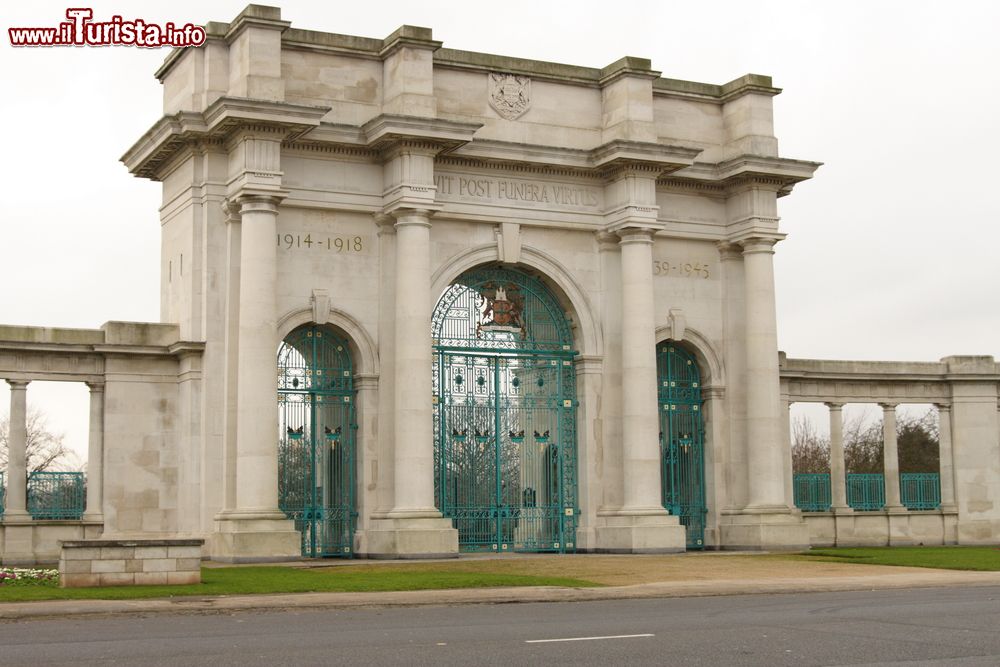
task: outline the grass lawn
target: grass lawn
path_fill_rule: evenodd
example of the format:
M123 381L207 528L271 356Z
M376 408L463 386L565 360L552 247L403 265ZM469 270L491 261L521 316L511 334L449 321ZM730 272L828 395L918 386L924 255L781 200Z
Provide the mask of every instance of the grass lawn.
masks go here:
M943 547L891 547L814 549L802 555L809 559L815 558L830 562L916 567L962 570L1000 571L1000 548L993 546L971 547L945 546Z
M359 566L318 568L301 568L270 566L248 567L214 567L202 569L202 585L168 586L101 587L74 589L61 589L53 585L0 586L0 602L64 599L132 599L195 595L199 596L312 592L364 592L523 586L585 587L599 585L592 582L567 577L485 572L478 572L469 567L448 569L429 568L425 565L401 565Z

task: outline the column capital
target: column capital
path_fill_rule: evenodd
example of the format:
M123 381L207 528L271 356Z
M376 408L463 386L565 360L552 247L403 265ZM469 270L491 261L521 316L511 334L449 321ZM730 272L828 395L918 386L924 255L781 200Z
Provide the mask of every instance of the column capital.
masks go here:
M373 214L373 218L377 227L377 236L388 235L394 235L396 219L391 215L381 212Z
M722 261L729 261L742 259L742 248L736 243L729 241L718 241L716 244Z
M932 404L937 408L939 412L950 412L952 408L951 402L947 403L942 402Z
M105 391L105 387L106 383L103 381L89 381L84 383L86 384L92 394L97 393L102 393Z
M226 217L226 223L239 223L241 220L241 215L240 206L234 196L223 200L220 204L222 210Z
M282 200L286 197L288 193L284 191L264 192L242 191L236 195L233 199L239 207L239 212L241 216L249 212L265 212L274 214L278 214L278 208Z
M598 244L598 248L600 252L606 252L616 250L619 248L620 237L615 233L602 230L595 233L595 237Z
M6 379L6 381L10 387L11 390L25 390L31 380L13 379Z
M654 235L657 230L655 228L642 226L629 226L614 230L614 232L619 238L619 245L623 245L633 243L652 244Z
M891 402L879 402L878 405L882 408L884 412L894 412L899 404Z
M780 239L772 237L758 236L753 236L737 241L742 248L742 254L745 256L751 254L774 254L774 247Z
M404 226L420 226L431 227L430 219L435 211L430 209L412 208L397 208L387 214L395 220L394 226L397 229Z
M845 403L835 402L823 402L831 411L839 411L843 409Z

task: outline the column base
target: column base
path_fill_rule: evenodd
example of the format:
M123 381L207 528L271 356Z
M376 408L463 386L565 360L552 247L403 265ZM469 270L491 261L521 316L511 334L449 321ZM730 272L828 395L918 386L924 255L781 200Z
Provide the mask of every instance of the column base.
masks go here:
M613 512L599 513L604 523L594 528L595 545L591 551L602 553L641 554L646 553L674 553L686 551L686 528L679 523L679 518L668 513L662 507L638 510L621 510Z
M217 561L234 563L277 562L301 559L301 536L294 526L294 522L286 518L280 513L265 513L255 514L234 512L216 516L215 531L208 541L210 559Z
M453 526L451 520L438 517L419 517L374 519L365 534L367 545L366 557L374 559L419 559L458 558L458 531Z
M796 515L786 505L773 507L756 507L733 511L724 511L721 517L720 530L721 548L728 550L756 550L781 551L806 550L810 548L809 528L800 514Z

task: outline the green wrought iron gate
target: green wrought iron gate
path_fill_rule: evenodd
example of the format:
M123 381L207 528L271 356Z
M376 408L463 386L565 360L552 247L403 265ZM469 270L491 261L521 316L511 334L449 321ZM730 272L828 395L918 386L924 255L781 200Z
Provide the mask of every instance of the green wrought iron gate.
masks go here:
M355 432L353 376L350 354L346 343L325 327L308 325L295 330L283 342L278 352L279 458L279 506L295 524L302 537L302 555L308 557L351 557L357 516L355 501Z
M694 358L690 353L668 341L657 347L657 361L659 382L658 399L660 409L661 481L663 506L678 517L687 530L687 549L703 549L706 515L704 459L703 443L704 439L700 374Z
M483 269L465 274L444 294L434 312L433 329L435 356L434 380L435 495L438 508L458 528L460 548L465 551L574 551L578 510L577 503L575 378L570 330L562 309L540 281L522 272L503 269Z

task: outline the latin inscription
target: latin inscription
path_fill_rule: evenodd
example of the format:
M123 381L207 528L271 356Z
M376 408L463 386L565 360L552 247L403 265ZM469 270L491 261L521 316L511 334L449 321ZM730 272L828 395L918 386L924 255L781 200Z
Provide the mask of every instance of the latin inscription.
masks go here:
M684 277L708 279L710 276L710 269L709 264L698 262L673 263L666 261L653 261L653 274L657 276Z
M532 182L523 180L483 177L471 177L440 175L434 176L438 194L447 197L472 198L519 202L530 202L559 205L596 208L600 203L596 189L583 186L574 186Z

